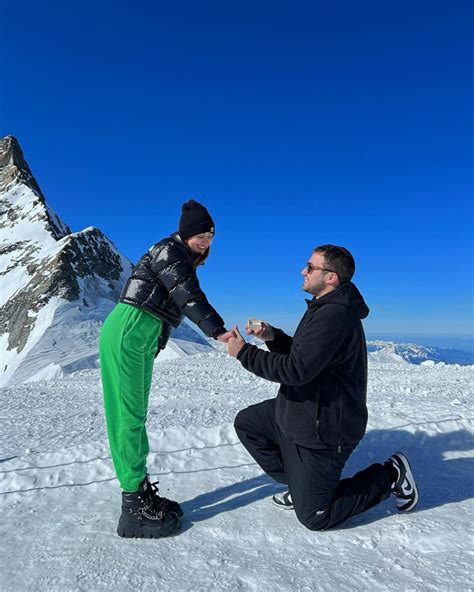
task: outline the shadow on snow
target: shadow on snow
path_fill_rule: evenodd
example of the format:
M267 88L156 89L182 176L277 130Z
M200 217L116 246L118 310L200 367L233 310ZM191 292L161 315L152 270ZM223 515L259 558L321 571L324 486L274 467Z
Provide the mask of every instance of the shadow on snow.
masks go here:
M396 450L402 450L408 457L420 491L420 500L414 513L465 500L474 496L474 458L465 455L474 448L474 436L465 429L432 435L420 430L414 433L399 429L370 430L350 458L343 472L343 477L349 477L358 471L375 462L382 462ZM277 491L282 491L282 485L275 482L265 474L261 475L202 494L182 504L185 514L184 530L191 528L194 523L209 519L219 514L241 508L269 497ZM354 517L338 528L351 528L379 520L389 515L397 513L393 497L366 512Z

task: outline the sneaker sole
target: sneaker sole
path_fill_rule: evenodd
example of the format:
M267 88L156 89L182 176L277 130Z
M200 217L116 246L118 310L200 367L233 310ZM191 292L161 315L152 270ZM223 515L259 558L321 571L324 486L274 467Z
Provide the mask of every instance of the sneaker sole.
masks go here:
M122 538L138 538L155 539L167 537L177 534L181 529L181 521L177 520L165 527L159 529L146 526L142 526L137 524L126 524L120 518L116 534Z
M280 508L287 510L294 510L294 505L290 505L284 504L274 499L276 498L272 498L273 504Z
M397 507L398 510L404 512L408 512L414 509L417 504L419 500L419 493L417 485L408 460L402 452L394 453L402 463L405 469L406 473L406 477L413 485L414 500L408 505L403 507Z

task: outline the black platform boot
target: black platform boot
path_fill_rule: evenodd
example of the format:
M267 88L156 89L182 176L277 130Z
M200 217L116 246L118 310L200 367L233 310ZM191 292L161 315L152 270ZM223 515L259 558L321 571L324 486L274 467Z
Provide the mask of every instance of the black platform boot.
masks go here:
M157 495L157 488L145 478L142 482L138 492L122 492L122 511L117 530L118 535L125 538L160 538L175 534L181 529L181 519L177 512L170 509L169 505L170 501Z

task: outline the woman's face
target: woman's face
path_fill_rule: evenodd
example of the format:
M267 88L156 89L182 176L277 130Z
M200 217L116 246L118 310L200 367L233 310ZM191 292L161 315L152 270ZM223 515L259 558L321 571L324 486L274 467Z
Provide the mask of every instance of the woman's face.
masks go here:
M196 253L203 254L211 244L214 235L209 232L197 234L185 240L190 250Z

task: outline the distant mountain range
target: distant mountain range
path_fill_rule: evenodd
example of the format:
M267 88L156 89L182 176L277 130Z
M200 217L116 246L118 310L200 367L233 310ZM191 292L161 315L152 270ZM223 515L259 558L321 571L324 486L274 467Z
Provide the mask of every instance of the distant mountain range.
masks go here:
M474 354L469 352L454 349L430 347L409 343L397 343L389 341L377 340L367 340L367 347L370 360L382 363L408 363L418 365L433 365L437 363L465 365L474 365ZM260 340L250 337L249 342L260 347L264 347L264 343ZM221 343L217 348L224 350L225 346Z
M470 365L474 364L474 353L458 350L424 346L410 343L397 343L377 340L375 341L368 341L368 350L371 354L372 359L376 359L388 361L404 361L413 364L442 363L449 364Z

